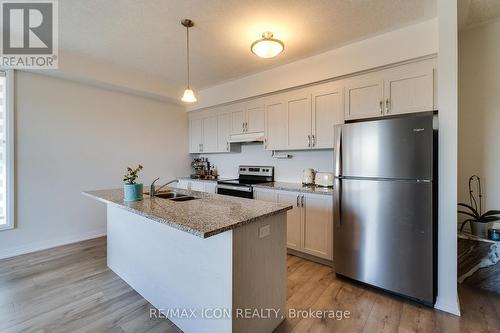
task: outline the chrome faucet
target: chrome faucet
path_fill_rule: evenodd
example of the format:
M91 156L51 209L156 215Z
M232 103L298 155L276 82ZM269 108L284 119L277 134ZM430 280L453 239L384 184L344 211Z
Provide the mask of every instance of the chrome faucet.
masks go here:
M156 193L160 191L163 188L168 185L174 183L176 183L180 180L176 179L175 179L164 184L157 189L155 189L155 182L159 180L160 178L158 177L151 183L150 188L150 197L154 197Z

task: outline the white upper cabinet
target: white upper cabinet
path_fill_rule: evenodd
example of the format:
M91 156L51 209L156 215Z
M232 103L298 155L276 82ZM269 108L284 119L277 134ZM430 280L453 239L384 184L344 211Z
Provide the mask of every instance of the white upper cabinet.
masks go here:
M314 87L312 91L312 133L311 142L312 148L319 149L324 149L333 148L334 144L333 127L335 125L344 123L344 87L336 82L332 82Z
M345 89L345 120L375 117L383 115L384 83L377 75L364 75L349 80L348 84Z
M205 118L203 118L203 133L202 152L214 152L218 150L218 119L217 115L213 115Z
M232 113L225 113L218 116L218 146L217 150L220 152L229 152L230 148L229 139L231 134L232 128Z
M238 103L230 106L230 110L232 115L232 129L231 134L240 134L244 133L246 117L245 112L246 114L245 105L242 103Z
M265 149L273 150L286 149L286 144L287 130L286 128L287 118L286 101L282 99L281 95L271 97L265 104L265 115L266 137L264 145Z
M190 153L198 153L202 152L203 132L203 123L202 119L191 119L189 129L190 133Z
M417 63L405 67L392 69L387 71L385 82L385 114L400 114L426 111L430 111L434 109L434 81L433 68L424 64Z
M345 101L345 119L348 120L387 116L388 115L421 112L434 110L434 72L435 60L432 59L404 65L393 68L351 78L346 80Z
M311 95L309 89L300 89L285 94L286 98L287 121L286 125L287 131L287 142L286 149L306 149L311 148L312 143L311 138Z
M398 114L431 111L436 110L434 72L437 62L435 58L431 58L330 82L313 85L246 101L196 112L190 115L190 153L228 152L232 149L229 143L231 135L246 134L264 132L264 150L290 150L333 149L333 127L346 121L382 117Z
M254 102L249 102L247 105L247 115L246 132L250 133L261 132L265 132L265 106L263 100L258 100Z
M264 132L265 128L265 107L263 99L258 99L247 102L235 104L234 106L229 106L232 110L232 134L240 134L247 133Z

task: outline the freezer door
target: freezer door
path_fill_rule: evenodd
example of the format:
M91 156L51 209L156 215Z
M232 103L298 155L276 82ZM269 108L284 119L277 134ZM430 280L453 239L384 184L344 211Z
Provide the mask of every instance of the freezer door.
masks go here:
M404 179L415 179L428 180L432 179L433 161L433 116L431 112L426 114L414 115L396 118L347 124L343 126L341 133L342 153L341 169L343 177L358 177Z
M433 304L433 211L432 184L416 182L336 179L334 230L334 263L336 273L397 293L418 299L429 304Z

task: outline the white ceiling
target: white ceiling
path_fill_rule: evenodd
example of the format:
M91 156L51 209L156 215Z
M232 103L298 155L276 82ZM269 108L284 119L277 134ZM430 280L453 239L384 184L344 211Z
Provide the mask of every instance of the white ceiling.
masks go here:
M463 30L477 25L486 22L496 19L500 18L500 0L459 0L458 5L458 19L459 29Z
M112 1L94 0L59 0L59 45L62 55L67 51L120 67L143 71L147 75L159 77L177 85L185 84L185 29L179 24L182 18L192 18L196 26L190 31L192 68L192 87L199 89L306 57L361 39L435 17L436 13L436 0L245 0L116 0ZM259 59L249 51L250 44L266 30L274 32L275 36L285 42L285 52L273 59Z

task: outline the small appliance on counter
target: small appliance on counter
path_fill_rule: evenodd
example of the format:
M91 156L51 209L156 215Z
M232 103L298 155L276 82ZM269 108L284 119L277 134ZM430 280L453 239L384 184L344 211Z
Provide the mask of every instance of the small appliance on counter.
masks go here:
M272 182L274 181L274 167L270 166L239 166L238 179L228 180L219 180L217 183L217 194L220 194L238 197L253 199L253 187L252 185L261 183Z
M303 170L303 174L302 183L304 185L314 185L315 181L315 170L311 168L307 168Z
M192 162L191 163L192 168L194 169L194 173L193 173L189 176L194 179L217 179L218 177L218 173L217 168L213 165L211 165L207 158L203 157L199 157L201 158L194 158Z
M334 178L333 173L325 172L317 172L315 176L315 180L314 182L316 186L323 187L333 187Z

